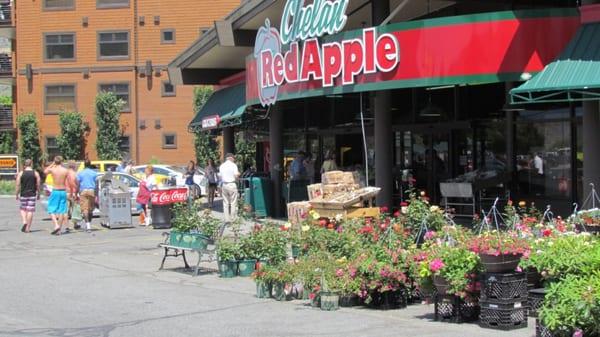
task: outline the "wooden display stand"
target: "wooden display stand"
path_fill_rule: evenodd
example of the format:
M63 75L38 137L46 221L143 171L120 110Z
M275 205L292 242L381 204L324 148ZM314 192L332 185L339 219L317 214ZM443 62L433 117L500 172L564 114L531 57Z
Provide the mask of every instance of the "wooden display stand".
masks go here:
M375 198L381 189L374 187L366 187L352 192L340 193L329 199L317 198L310 201L312 207L321 217L334 218L339 215L341 215L345 218L376 217L380 214L379 207L373 207ZM363 207L364 203L368 204L368 207Z

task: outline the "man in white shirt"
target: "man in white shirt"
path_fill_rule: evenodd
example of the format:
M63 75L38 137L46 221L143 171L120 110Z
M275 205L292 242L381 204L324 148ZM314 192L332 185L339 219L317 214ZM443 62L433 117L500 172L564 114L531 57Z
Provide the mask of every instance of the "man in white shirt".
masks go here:
M536 154L533 161L534 161L534 167L539 175L543 175L544 174L543 167L543 161L539 153L536 153Z
M223 211L224 209L225 222L231 222L236 218L237 214L238 191L237 186L237 180L240 175L237 165L235 163L235 159L233 154L229 153L225 156L226 159L224 163L220 165L218 174L222 183Z

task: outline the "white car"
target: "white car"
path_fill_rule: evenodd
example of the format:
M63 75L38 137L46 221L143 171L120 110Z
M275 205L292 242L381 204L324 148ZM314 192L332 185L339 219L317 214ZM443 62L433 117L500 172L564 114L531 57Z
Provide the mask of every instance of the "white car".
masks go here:
M176 166L168 165L152 165L155 176L160 179L174 180L176 186L185 186L185 169ZM200 190L200 195L207 195L207 181L203 170L197 168L195 174L193 178L194 183ZM136 177L140 179L144 178L144 171L147 165L140 165L132 167L132 174Z

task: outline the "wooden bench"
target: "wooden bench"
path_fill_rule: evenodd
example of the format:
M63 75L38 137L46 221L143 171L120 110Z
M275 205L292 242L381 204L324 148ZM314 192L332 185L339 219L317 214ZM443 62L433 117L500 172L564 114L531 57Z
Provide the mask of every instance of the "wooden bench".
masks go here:
M198 254L198 259L195 267L193 276L197 276L199 272L200 264L202 262L213 262L216 258L216 244L213 242L209 243L206 249L201 249L177 246L169 244L170 238L170 232L163 232L164 242L159 244L159 247L164 249L164 253L159 270L163 269L165 261L167 257L176 257L182 256L185 265L185 269L191 269L187 261L185 251L194 252Z

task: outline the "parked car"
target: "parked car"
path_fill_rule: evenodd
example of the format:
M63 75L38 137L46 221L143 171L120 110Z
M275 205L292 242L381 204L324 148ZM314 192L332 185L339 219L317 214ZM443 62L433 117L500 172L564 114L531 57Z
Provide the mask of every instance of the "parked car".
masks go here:
M185 186L185 169L170 165L153 165L154 174L158 183L162 183L166 185L171 181L178 186ZM198 197L207 194L207 183L203 169L197 169L193 179L195 184L200 191L200 195L194 194ZM132 167L132 174L139 179L143 179L145 175L144 171L147 165L140 165Z

